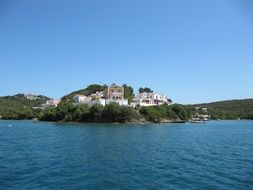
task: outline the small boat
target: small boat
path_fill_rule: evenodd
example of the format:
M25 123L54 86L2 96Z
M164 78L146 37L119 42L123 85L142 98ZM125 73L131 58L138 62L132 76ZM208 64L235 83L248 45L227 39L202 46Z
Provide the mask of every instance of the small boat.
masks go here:
M189 123L206 123L208 121L204 120L189 120Z

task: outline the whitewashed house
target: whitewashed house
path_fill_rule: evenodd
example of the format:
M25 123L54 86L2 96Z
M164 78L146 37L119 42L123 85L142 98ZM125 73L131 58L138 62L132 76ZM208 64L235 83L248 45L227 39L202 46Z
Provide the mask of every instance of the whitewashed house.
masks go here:
M98 92L89 96L82 95L80 94L76 94L73 98L74 105L86 104L90 106L94 105L95 104L100 104L104 106L105 106L106 102L105 104L105 100L106 99L102 98L102 93L98 93Z
M161 95L157 93L151 92L143 92L138 94L135 99L135 103L136 107L147 106L156 106L166 104L168 105L172 103L172 102L167 96Z
M87 96L80 94L76 94L73 98L74 103L77 103L82 104L83 102L83 104L87 102L89 99Z
M43 104L42 105L43 108L53 107L57 107L60 102L60 100L54 100L52 99L45 102L47 103Z

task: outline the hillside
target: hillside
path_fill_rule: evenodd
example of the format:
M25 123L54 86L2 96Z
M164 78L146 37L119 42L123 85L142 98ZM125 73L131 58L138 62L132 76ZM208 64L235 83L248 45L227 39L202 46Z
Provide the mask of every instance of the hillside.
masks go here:
M106 89L106 85L102 85L104 86L97 84L94 84L90 85L86 88L82 89L72 92L71 93L66 95L61 98L61 100L70 101L72 101L72 98L77 94L81 94L87 96L97 92L104 91Z
M244 99L242 100L234 100L220 101L216 102L199 104L191 105L186 105L186 108L193 110L194 107L204 107L208 108L210 114L212 119L239 119L237 118L244 119L253 119L253 99Z
M26 98L24 94L19 94L12 96L8 96L0 97L0 114L3 118L20 119L28 118L32 118L34 113L34 110L32 110L32 107L37 107L42 106L40 105L46 102L46 101L50 99L50 98L41 95L37 96L36 100L31 100Z

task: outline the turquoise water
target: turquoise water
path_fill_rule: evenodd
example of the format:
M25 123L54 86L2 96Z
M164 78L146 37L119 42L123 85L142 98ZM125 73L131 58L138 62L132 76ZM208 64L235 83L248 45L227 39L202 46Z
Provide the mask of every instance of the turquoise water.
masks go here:
M212 121L206 124L176 124L154 125L129 125L63 124L28 121L0 121L0 189L155 189L248 189L253 189L253 121Z

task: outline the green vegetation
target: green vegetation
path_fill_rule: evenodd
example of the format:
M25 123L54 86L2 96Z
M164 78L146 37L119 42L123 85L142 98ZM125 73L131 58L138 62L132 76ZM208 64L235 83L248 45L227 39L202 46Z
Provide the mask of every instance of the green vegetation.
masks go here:
M18 95L10 96L0 97L0 114L3 120L4 119L31 119L36 118L39 116L40 110L32 109L34 107L39 107L51 98L49 98L45 96L37 96L37 99L35 100L30 100L26 98L25 98L24 94L16 94Z
M74 106L69 102L65 102L60 104L57 108L51 108L45 109L41 115L40 120L45 121L53 121L76 122L93 122L100 123L98 122L107 123L116 122L120 123L131 122L136 122L143 121L159 123L168 120L173 120L171 121L177 120L181 121L182 120L187 120L188 118L187 114L183 107L179 105L174 105L170 106L166 105L158 106L146 107L142 107L139 111L129 107L125 106L120 106L115 103L110 103L104 107L99 104L95 104L90 107L85 104Z
M188 115L183 107L179 105L170 105L172 106L164 105L160 105L162 106L158 106L142 107L139 112L140 112L141 116L142 114L146 120L152 122L158 123L163 121L166 120L178 120L178 121L182 120L184 121L188 119Z
M134 97L135 97L133 88L131 86L127 86L126 84L123 85L124 89L124 98L128 100L129 104L133 101Z
M106 123L117 122L121 123L138 121L141 117L139 113L135 110L129 107L123 106L119 106L119 105L115 103L111 103L107 105L104 108L102 105L98 104L94 104L94 105L90 107L86 104L82 104L77 106L73 106L72 103L65 102L60 104L57 108L49 108L44 110L41 115L39 119L43 121L54 121L77 122L94 122L98 123L101 122Z
M192 114L195 110L193 109L196 107L204 107L208 108L208 112L211 116L211 119L239 119L237 118L244 119L253 119L253 99L245 99L243 100L233 100L216 102L205 104L188 105L184 106L186 110L188 110L192 112Z

